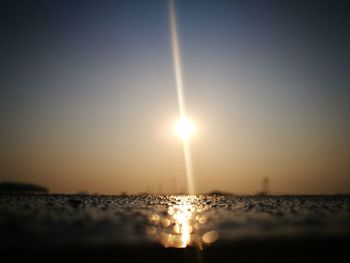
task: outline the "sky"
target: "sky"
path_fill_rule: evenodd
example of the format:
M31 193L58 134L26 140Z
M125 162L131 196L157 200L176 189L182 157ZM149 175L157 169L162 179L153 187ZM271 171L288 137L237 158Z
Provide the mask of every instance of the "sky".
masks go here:
M0 84L1 148L0 181L10 181L34 183L46 186L54 193L75 193L81 191L106 194L153 192L186 192L186 177L182 142L174 133L174 124L179 116L171 44L168 4L166 0L135 1L15 1L1 2ZM270 192L276 194L329 194L350 192L350 58L349 9L345 1L203 1L174 0L181 56L186 112L196 124L198 130L190 141L196 191L201 193L217 190L243 194L252 194L261 191L262 179L267 176L270 180Z

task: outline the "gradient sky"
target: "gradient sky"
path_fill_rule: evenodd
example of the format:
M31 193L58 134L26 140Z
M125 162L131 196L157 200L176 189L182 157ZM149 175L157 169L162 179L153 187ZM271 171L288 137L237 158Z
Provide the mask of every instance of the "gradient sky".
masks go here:
M1 90L1 166L0 181L30 182L48 186L51 192L69 193L83 191L111 194L125 191L132 193L158 190L160 185L163 192L186 190L184 161L181 141L173 134L172 126L179 116L171 50L167 1L129 1L10 1L1 4L0 84ZM218 190L240 193L255 193L261 190L261 181L266 176L270 177L272 193L303 193L308 194L350 192L350 33L350 10L344 1L199 1L177 0L175 4L181 50L186 105L188 113L197 124L198 131L192 142L192 154L196 187L199 192Z

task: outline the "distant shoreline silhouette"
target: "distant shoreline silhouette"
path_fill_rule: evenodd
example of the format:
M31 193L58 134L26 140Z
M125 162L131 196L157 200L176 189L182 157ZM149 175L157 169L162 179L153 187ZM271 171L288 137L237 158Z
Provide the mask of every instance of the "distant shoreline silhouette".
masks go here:
M49 193L48 188L46 188L46 187L33 184L24 183L8 182L1 182L0 185L0 193Z

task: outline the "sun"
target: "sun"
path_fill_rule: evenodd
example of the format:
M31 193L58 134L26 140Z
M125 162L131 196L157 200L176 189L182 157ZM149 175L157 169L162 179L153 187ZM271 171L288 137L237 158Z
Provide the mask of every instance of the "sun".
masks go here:
M189 119L185 117L183 117L177 121L175 129L176 130L176 134L183 140L187 140L191 138L191 136L195 133L196 129L196 127L194 123Z

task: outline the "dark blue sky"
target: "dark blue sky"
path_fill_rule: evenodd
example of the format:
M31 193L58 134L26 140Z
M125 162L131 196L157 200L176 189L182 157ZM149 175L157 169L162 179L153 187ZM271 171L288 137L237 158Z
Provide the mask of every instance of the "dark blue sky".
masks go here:
M30 181L46 184L55 191L69 192L83 190L113 193L124 190L137 192L151 189L161 180L166 191L173 178L178 178L179 188L183 182L183 164L181 147L166 127L177 118L177 104L171 50L167 1L9 1L1 3L1 103L3 154L5 161L0 179ZM193 143L193 154L198 190L208 191L212 188L245 193L258 191L262 176L270 176L277 192L310 193L327 193L350 190L350 138L349 94L350 64L349 8L345 1L175 1L182 61L186 105L191 116L198 122L199 132Z

